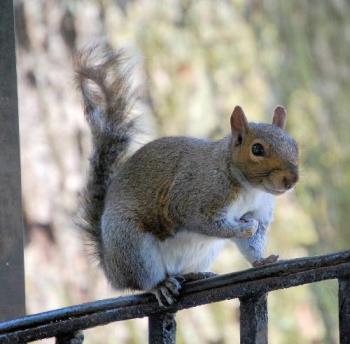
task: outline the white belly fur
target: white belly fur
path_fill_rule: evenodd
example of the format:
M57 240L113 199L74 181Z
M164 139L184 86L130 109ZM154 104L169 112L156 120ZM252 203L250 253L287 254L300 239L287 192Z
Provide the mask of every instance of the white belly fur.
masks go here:
M184 229L178 232L175 236L160 243L160 249L162 254L163 262L166 268L167 273L171 275L182 274L191 272L208 271L213 261L219 253L228 239L216 238L188 231ZM228 220L239 219L247 212L254 212L254 217L258 220L271 222L272 212L274 201L274 196L256 189L251 189L247 192L241 194L237 200L230 205L227 209L226 215Z
M181 274L193 272L208 271L213 261L221 250L227 240L211 237L188 231L184 229L180 231L173 237L161 242L160 247L162 254L163 260L167 273L171 275Z
M248 212L253 212L255 218L259 221L267 222L271 222L272 218L272 213L274 205L275 197L271 194L265 192L258 189L251 188L246 192L242 193L232 204L228 206L226 216L228 220L239 220L242 216Z

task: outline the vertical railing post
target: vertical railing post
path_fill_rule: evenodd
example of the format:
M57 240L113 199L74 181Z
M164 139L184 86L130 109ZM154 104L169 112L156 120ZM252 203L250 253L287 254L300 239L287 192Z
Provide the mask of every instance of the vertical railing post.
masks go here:
M21 204L21 190L19 144L18 114L17 95L16 64L14 20L13 0L0 0L0 7L0 130L0 321L24 315L25 308L24 283L23 240L23 228Z
M346 277L348 278L343 278L338 280L339 286L338 298L339 302L339 334L340 344L346 344L350 343L350 277Z
M267 299L267 294L261 294L259 295L255 295L244 297L240 299L240 344L268 344L268 322Z
M160 313L149 316L149 344L175 344L176 340L176 328L175 313Z
M84 335L82 331L76 331L76 332L65 334L60 335L56 336L56 339L55 344L82 344L84 341Z

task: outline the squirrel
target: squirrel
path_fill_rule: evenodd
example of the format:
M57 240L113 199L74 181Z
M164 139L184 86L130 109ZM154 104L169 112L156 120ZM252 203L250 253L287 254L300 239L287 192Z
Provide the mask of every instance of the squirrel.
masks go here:
M164 137L145 144L128 158L127 153L136 130L135 120L130 117L135 98L131 85L130 73L124 68L125 56L122 51L113 51L110 47L94 48L81 51L76 64L76 77L83 96L85 115L91 129L93 150L90 161L89 173L82 203L83 214L80 226L94 245L101 266L108 280L114 288L148 291L155 295L160 305L169 305L176 301L184 281L213 276L207 270L226 242L233 242L249 262L254 266L275 262L279 257L275 255L263 258L268 228L272 220L275 196L292 189L298 180L298 147L296 141L284 131L286 120L286 111L281 105L275 108L271 124L248 122L241 106L235 106L230 119L231 133L220 140L212 141L187 137Z

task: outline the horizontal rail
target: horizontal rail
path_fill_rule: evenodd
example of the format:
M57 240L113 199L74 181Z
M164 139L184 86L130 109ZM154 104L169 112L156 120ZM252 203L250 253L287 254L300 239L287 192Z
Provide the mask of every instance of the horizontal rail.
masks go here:
M205 304L236 298L242 298L271 291L329 279L342 278L350 276L350 251L345 251L328 255L281 261L277 263L234 273L227 274L185 284L177 303L166 308L161 308L151 294L141 294L98 301L60 309L28 316L10 321L0 323L0 343L18 343L57 336L64 333L73 332L117 321L148 316L166 311L172 312Z

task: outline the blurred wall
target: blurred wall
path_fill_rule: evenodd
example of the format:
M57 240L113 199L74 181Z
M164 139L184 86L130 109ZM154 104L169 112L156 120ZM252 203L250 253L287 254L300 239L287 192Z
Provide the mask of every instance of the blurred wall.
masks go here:
M269 253L278 253L284 258L323 253L349 248L350 160L349 108L350 74L350 2L343 0L297 1L219 0L171 0L167 1L143 0L16 0L15 4L18 46L18 65L23 197L26 225L26 272L27 312L31 313L117 295L108 285L78 234L73 222L77 209L77 200L84 181L90 148L89 132L84 121L81 100L74 84L73 56L80 47L105 39L117 48L125 48L132 59L138 61L138 77L144 84L145 103L154 120L149 120L148 134L165 135L189 135L217 139L229 131L229 115L236 104L241 104L252 121L270 121L273 108L282 103L289 111L288 130L298 139L301 149L301 179L295 191L279 198L274 223L270 233ZM337 299L335 282L272 293L269 298L270 314L270 337L272 343L337 343ZM225 302L178 313L178 343L239 343L237 302ZM146 320L133 320L87 331L86 343L144 343L147 333ZM214 271L227 272L249 267L233 247L228 247L218 259Z

